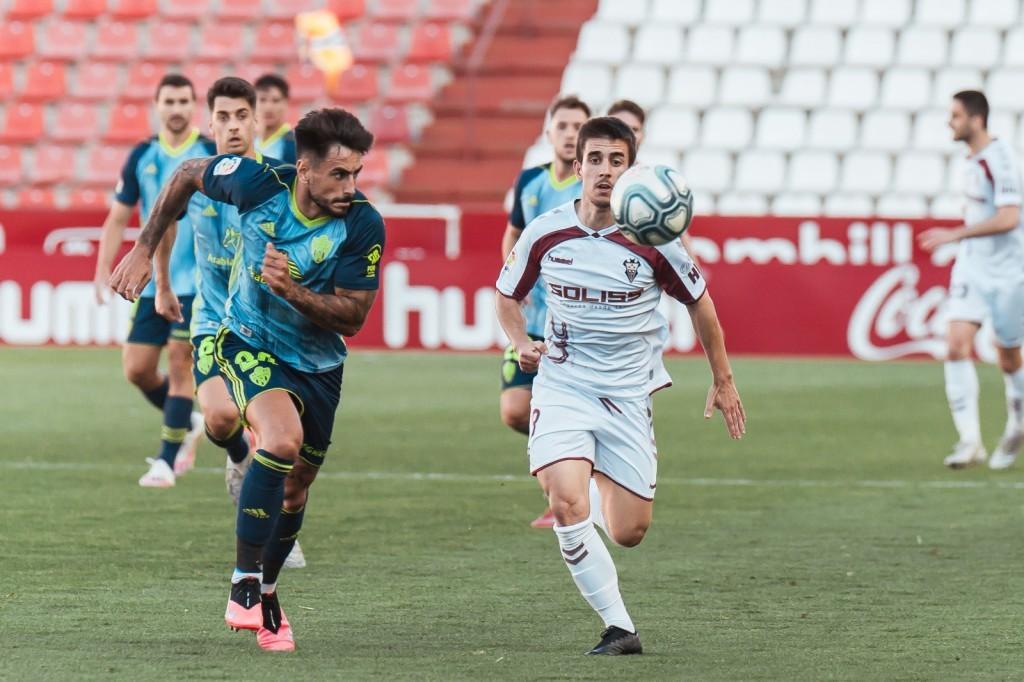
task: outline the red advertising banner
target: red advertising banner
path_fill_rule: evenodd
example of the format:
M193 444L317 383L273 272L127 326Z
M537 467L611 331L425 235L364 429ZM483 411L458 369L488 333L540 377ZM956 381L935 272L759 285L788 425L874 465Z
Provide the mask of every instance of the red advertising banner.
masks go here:
M705 217L696 219L692 228L693 249L706 275L733 353L781 355L847 355L872 361L911 356L941 356L944 348L944 302L955 245L927 255L917 248L914 236L923 229L950 221L818 218ZM351 344L362 348L484 350L499 348L505 340L493 314L493 285L501 265L499 244L506 220L500 215L462 215L452 206L381 206L389 228L380 295L368 322ZM110 344L125 338L129 310L123 301L96 304L91 282L102 214L91 212L0 212L0 344ZM670 351L695 351L696 341L684 307L666 298L662 303L671 328ZM983 358L991 354L988 342L978 344Z

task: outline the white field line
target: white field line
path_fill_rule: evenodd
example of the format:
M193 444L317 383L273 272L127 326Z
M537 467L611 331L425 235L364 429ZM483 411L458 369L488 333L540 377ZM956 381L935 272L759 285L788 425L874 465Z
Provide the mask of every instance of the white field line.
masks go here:
M960 480L851 480L714 478L679 478L667 477L658 479L658 486L811 488L910 489L997 489L1024 490L1024 481ZM494 475L429 472L356 472L327 470L318 474L318 480L388 481L472 483L502 483L533 484L533 478L526 475ZM133 475L144 468L93 462L51 462L31 460L0 460L0 469L42 471L94 471ZM223 475L222 468L196 467L192 472L209 475Z

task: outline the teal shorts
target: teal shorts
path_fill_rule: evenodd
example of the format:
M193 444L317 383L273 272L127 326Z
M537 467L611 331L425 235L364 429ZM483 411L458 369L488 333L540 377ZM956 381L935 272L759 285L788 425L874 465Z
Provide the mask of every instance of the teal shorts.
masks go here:
M139 297L132 308L131 326L127 339L127 343L132 343L163 346L170 340L188 342L190 336L189 329L194 296L179 296L184 322L172 322L161 316L155 311L155 297Z
M192 370L194 378L194 385L197 391L201 384L210 379L223 376L215 357L215 345L216 337L212 334L195 335L191 340L193 349L192 354Z
M536 372L532 373L523 372L518 363L518 355L512 345L509 345L504 352L500 371L501 377L501 389L502 391L512 388L524 388L532 390L532 384L537 375ZM544 337L530 335L530 338L535 341L544 341Z

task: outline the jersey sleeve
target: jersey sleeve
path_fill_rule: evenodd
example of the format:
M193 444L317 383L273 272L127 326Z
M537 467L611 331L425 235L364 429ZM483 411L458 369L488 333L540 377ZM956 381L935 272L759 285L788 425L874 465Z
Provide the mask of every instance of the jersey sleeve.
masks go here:
M1003 206L1021 205L1022 201L1020 183L1019 169L1012 153L1004 147L999 150L1003 153L992 154L990 171L992 176L994 205L998 207Z
M334 274L334 281L337 288L352 290L379 290L379 282L385 239L385 228L383 219L378 211L364 199L358 197L347 221L349 236L341 248Z
M521 235L508 256L500 272L496 285L497 290L504 296L520 301L524 299L533 287L540 275L540 257L539 252L535 253L534 247L539 231L533 222Z
M282 140L281 157L282 162L286 164L295 164L297 157L294 131L289 131Z
M664 292L686 305L695 303L703 296L707 289L706 281L678 239L675 239L665 245L654 247L657 255L655 259L654 267L655 279Z
M203 177L203 193L213 200L231 204L238 207L240 213L260 205L281 191L287 191L289 186L285 177L271 165L235 155L228 154L214 157L205 170Z
M139 144L132 150L125 162L115 189L114 199L127 206L133 206L140 200L140 186L137 173L140 160L142 156L149 147L149 141Z
M536 173L537 168L531 168L522 171L517 178L513 192L513 207L508 219L509 224L520 230L526 229L526 220L523 208L523 195L526 185Z

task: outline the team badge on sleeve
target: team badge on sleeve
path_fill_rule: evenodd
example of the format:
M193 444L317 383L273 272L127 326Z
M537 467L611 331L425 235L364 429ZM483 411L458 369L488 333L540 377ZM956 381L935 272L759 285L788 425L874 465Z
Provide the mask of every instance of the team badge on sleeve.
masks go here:
M241 162L241 157L233 157L229 158L225 158L218 162L214 169L213 174L215 176L219 176L228 175L234 172L239 166Z
M510 251L510 252L505 262L504 266L504 270L509 270L515 262L517 257L515 249Z
M377 267L382 255L382 248L380 244L374 244L367 253L366 258L368 263L365 276L369 278L375 277L377 272Z

